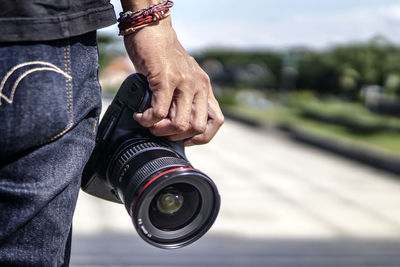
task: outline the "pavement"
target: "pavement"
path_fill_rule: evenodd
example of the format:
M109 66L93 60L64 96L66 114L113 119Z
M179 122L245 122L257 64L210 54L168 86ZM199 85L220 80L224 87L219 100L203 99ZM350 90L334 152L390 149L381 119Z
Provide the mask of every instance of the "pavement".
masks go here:
M217 184L222 200L221 211L215 224L206 236L186 248L170 251L154 248L139 239L123 206L94 198L82 192L79 198L74 220L74 234L71 266L216 266L396 266L400 266L400 181L398 176L343 158L329 152L293 141L272 129L262 129L250 127L228 120L210 144L186 149L187 156L193 165L209 175Z

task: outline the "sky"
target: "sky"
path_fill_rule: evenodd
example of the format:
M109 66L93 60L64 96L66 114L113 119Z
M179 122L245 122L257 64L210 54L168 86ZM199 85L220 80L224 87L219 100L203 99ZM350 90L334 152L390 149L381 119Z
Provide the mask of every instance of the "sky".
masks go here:
M203 0L199 1L191 0L174 0L175 5L171 10L173 24L179 39L185 48L189 50L200 50L210 47L224 47L244 49L261 48L283 48L299 46L322 49L333 45L367 41L378 35L384 35L392 41L400 45L400 0L280 0L276 1L266 0ZM108 33L117 34L117 29L116 25L102 30ZM118 14L121 10L118 0L112 0Z

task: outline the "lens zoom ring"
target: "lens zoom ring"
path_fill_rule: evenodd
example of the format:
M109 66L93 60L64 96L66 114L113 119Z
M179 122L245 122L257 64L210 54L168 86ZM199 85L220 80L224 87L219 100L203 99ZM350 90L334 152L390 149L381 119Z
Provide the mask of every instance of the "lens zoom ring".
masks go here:
M118 162L117 160L116 166L117 170L119 170L131 159L138 153L146 149L151 148L160 147L160 145L156 143L152 142L143 142L145 143L135 144L132 146L121 155L123 156L118 157Z
M159 158L149 162L142 166L135 174L131 181L133 182L131 184L136 191L142 182L151 175L163 169L174 167L192 167L189 162L185 160L180 158L170 157L162 157L164 158Z

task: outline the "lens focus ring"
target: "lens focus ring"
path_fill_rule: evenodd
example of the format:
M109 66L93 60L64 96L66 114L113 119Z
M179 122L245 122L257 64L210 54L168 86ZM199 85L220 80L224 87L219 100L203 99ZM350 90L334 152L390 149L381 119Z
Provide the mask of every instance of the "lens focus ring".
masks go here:
M128 162L139 153L147 149L152 148L156 148L160 147L160 145L154 142L143 142L145 143L141 143L133 145L120 156L119 156L114 168L118 169L119 170L124 167L127 162Z
M166 169L166 165L168 168L179 167L191 167L191 165L186 161L182 159L178 158L168 157L164 157L166 158L160 158L149 162L141 167L136 173L132 179L132 183L133 183L137 186L139 186L145 179L151 175L164 169Z
M131 192L135 192L139 189L141 184L149 178L151 178L154 174L166 169L177 167L192 167L188 162L184 160L179 158L169 157L162 157L164 158L159 158L151 161L147 163L140 168L138 170L131 179L128 187ZM132 203L134 195L131 194L127 194L124 203Z
M114 157L114 166L109 170L110 177L114 177L112 180L114 185L118 190L120 198L123 196L122 202L129 203L133 200L133 194L121 194L122 191L136 192L141 184L159 172L167 169L179 167L192 167L188 161L182 158L174 151L168 147L159 143L150 141L143 141L145 142L127 144L125 148L121 149L119 154Z

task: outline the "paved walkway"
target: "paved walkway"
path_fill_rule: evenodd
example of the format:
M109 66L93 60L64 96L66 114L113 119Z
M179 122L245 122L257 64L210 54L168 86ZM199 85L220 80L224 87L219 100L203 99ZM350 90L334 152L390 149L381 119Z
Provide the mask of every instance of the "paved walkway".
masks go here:
M223 200L219 218L210 233L263 238L311 238L357 237L370 238L400 238L400 183L397 177L317 149L293 142L273 132L262 131L246 127L228 120L213 142L207 145L187 149L187 155L192 164L206 173L216 182ZM75 217L75 233L94 233L106 231L119 232L132 232L131 223L123 206L103 201L81 193Z
M400 259L394 251L400 251L400 246L397 242L400 238L400 181L398 177L340 157L318 149L292 141L271 130L260 130L247 127L232 121L227 121L219 133L210 144L187 149L187 155L193 165L206 173L217 183L222 199L221 213L214 226L204 239L199 241L186 251L190 254L192 250L204 251L203 245L220 244L221 253L228 253L226 247L232 246L230 251L234 253L238 248L236 242L242 242L242 256L250 259L251 253L247 244L259 244L258 249L253 249L254 253L273 255L273 257L261 259L252 266L301 266L301 259L311 259L302 263L307 266L400 266ZM86 242L99 246L100 240L114 240L116 244L125 244L127 235L138 248L149 247L137 238L128 216L123 206L98 200L81 192L74 221L75 241L73 253L76 257L75 266L101 266L91 265L80 257L85 255ZM156 262L139 265L128 264L124 265L113 264L105 266L246 266L243 261L237 265L219 260L213 265L211 260L207 263L196 264L196 260L180 264L176 261L171 265L152 259ZM333 264L329 257L339 259L347 253L354 255L342 259L350 259L344 265ZM299 257L287 258L279 264L279 256L285 251L291 251ZM326 247L326 251L319 254L327 257L318 257L313 251ZM295 251L302 246L297 244L308 244L303 254ZM149 249L153 252L145 255L165 255L157 250ZM102 255L112 254L111 250L103 250ZM385 265L384 258L389 259L389 264ZM296 260L299 264L291 264L291 260ZM332 257L329 251L335 248L334 252ZM375 252L379 254L369 254L365 251Z

